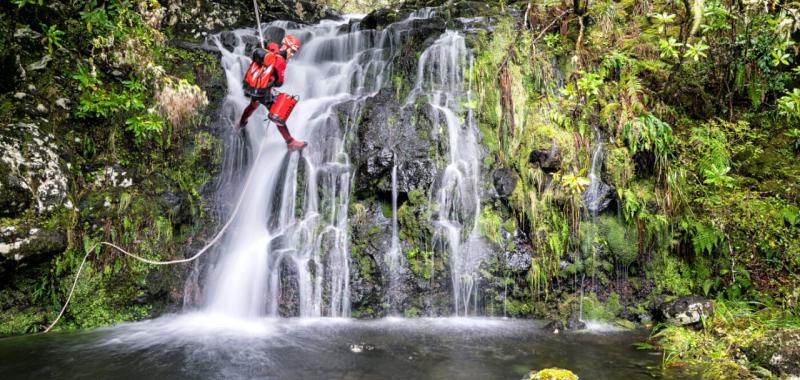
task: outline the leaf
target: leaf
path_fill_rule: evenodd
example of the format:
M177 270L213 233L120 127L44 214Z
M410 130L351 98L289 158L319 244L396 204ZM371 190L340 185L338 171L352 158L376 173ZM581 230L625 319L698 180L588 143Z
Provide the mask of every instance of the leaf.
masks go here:
M781 213L785 221L794 227L797 223L799 218L798 217L800 213L800 209L796 206L792 205L787 205L781 209Z

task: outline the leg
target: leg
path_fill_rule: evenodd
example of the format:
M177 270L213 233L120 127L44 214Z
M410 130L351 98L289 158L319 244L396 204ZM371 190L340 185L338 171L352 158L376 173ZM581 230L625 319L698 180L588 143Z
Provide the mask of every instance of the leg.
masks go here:
M249 118L254 111L258 108L259 104L260 104L258 100L254 99L252 99L248 106L245 108L240 120L239 124L239 128L243 128L246 125Z
M300 150L306 147L307 143L293 139L288 130L286 125L276 123L278 130L286 142L287 146L289 150Z

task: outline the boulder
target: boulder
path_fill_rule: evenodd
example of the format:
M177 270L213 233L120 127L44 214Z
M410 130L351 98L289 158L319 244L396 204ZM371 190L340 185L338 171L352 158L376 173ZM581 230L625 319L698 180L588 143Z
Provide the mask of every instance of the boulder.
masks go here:
M533 165L542 169L546 173L554 173L560 170L561 166L561 156L560 149L554 140L550 149L540 150L535 150L530 153L528 162Z
M788 377L800 377L800 329L786 330L771 331L755 341L745 352L752 363L768 369L774 374L778 374Z
M515 172L509 168L500 168L492 171L492 179L497 196L502 199L507 199L513 192L517 184L518 178Z
M699 322L703 319L709 317L713 311L713 303L709 300L700 296L686 296L673 301L663 303L657 308L660 314L661 320L667 323L678 326L691 325Z
M33 227L21 226L6 226L0 228L0 263L7 262L13 262L17 264L26 264L35 261L39 261L49 257L54 254L65 251L67 244L67 240L65 231L57 229L42 229Z

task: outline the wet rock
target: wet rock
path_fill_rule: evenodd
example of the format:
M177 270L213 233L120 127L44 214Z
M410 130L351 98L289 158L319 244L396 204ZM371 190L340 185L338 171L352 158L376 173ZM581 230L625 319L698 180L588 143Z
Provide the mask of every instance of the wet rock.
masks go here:
M778 374L788 377L800 377L800 330L795 329L793 330L787 330L771 331L764 336L756 340L750 347L745 349L746 354L753 364L769 369L774 374Z
M394 165L398 166L398 190L405 193L415 189L428 189L438 176L437 164L430 156L430 152L438 149L437 138L431 136L431 125L426 115L416 113L412 107L402 107L393 94L388 91L382 91L366 101L350 152L351 160L354 166L356 192L366 195L373 193L377 190L387 193L391 193L391 172Z
M492 177L495 189L499 198L507 199L512 194L517 184L518 178L515 172L509 168L500 168L492 172Z
M366 201L362 203L354 203L351 207L350 217L351 223L351 237L353 258L350 267L350 293L351 305L354 316L359 317L378 317L384 315L382 302L385 298L383 285L388 277L385 274L388 267L384 256L390 250L392 233L391 220L383 215L380 205L373 201Z
M565 327L569 330L581 330L586 329L586 324L584 321L580 320L579 316L574 314L571 314L567 319Z
M552 147L548 150L535 150L530 153L529 157L529 161L532 165L540 167L545 173L554 173L560 170L561 164L561 155L560 150L556 143L552 141Z
M670 302L664 302L657 308L660 314L661 320L672 325L681 326L694 324L699 322L703 319L709 317L713 311L713 305L711 301L701 296L686 296Z
M18 215L29 207L33 207L39 214L51 211L62 204L66 197L68 188L67 179L62 163L59 157L59 150L52 136L41 132L38 126L34 124L16 123L0 129L0 216L13 216Z
M583 203L588 210L593 213L598 213L608 208L611 203L614 199L615 189L604 182L599 182L596 193L592 193L589 189L585 190L582 194Z

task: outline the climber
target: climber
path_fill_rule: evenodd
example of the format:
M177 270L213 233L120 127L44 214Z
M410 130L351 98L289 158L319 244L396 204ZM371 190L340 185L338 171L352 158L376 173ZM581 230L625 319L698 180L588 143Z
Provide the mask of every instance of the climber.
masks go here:
M296 37L288 35L283 38L280 50L275 42L267 43L267 50L256 48L253 53L253 62L248 69L243 80L243 89L246 96L252 100L244 110L239 123L238 129L243 130L246 125L251 114L262 104L269 110L276 98L272 90L276 87L280 87L284 82L284 77L286 66L286 61L292 58L299 49L300 43ZM307 146L306 142L295 140L290 134L284 120L280 121L275 118L271 118L275 123L278 130L286 142L288 150L301 150Z

